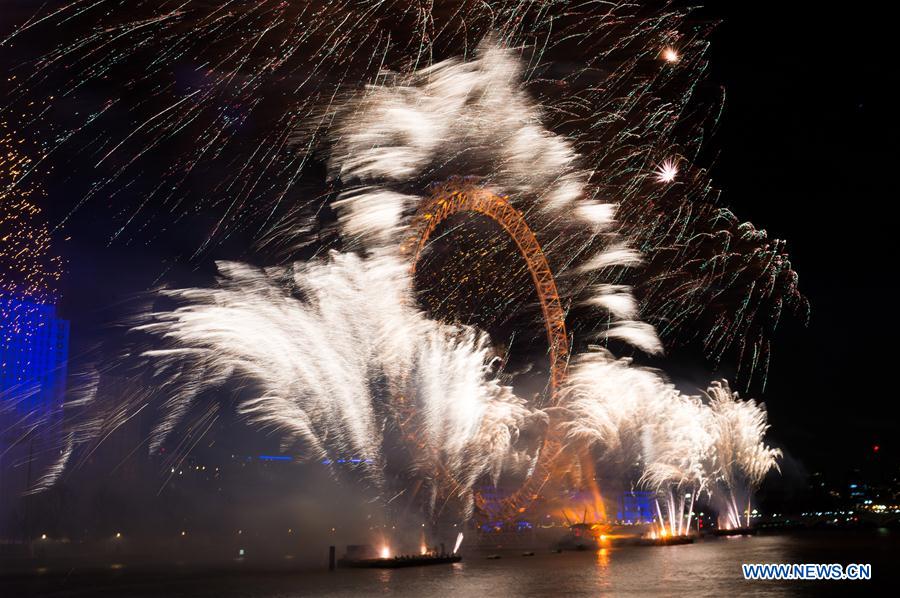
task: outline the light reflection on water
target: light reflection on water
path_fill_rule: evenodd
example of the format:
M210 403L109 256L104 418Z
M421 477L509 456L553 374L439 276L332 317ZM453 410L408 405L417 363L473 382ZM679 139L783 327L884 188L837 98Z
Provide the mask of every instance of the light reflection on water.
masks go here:
M601 547L596 553L596 570L595 575L596 583L596 587L598 591L605 595L612 590L612 584L610 575L611 553L613 549L605 547Z
M546 549L526 558L520 549L501 552L503 559L486 560L487 552L464 551L464 561L454 565L385 570L348 570L226 576L199 576L180 579L162 575L132 579L117 588L111 584L107 594L130 598L149 596L213 596L224 598L293 598L303 596L441 596L486 598L496 596L663 596L683 595L734 598L741 596L807 596L863 594L881 594L900 581L896 565L900 535L895 531L887 533L808 533L708 540L689 545L649 547L608 547L595 552L552 553ZM753 582L742 579L741 563L780 563L873 563L873 582ZM98 588L95 579L81 588L77 582L67 581L65 588L30 588L44 591L64 589L67 596L91 596Z

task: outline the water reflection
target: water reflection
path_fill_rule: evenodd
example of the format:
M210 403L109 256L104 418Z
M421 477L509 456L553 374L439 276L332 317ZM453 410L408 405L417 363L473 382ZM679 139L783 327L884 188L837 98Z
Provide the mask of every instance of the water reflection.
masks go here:
M666 596L681 595L718 597L723 595L806 596L813 598L864 591L873 594L895 595L900 568L896 567L896 555L900 553L900 534L873 530L869 533L846 534L809 532L793 535L758 536L739 539L712 539L689 545L660 547L608 546L593 552L554 553L547 550L526 557L521 549L500 550L501 559L487 559L488 551L471 550L464 554L464 561L453 565L396 569L340 569L335 572L316 570L274 575L262 573L222 578L185 570L174 576L150 574L131 567L109 573L108 584L120 584L110 595L132 598L152 596L193 596L201 586L205 595L221 598L297 598L310 595L334 597L388 595L393 597L450 596L500 597L587 596ZM741 563L805 563L872 563L873 580L869 582L747 582L742 578ZM98 573L84 576L38 576L20 581L20 586L0 594L14 596L62 591L71 598L87 598L96 595Z
M597 590L601 590L603 595L606 595L612 586L611 554L612 548L602 547L597 551L595 560L596 566L594 579Z

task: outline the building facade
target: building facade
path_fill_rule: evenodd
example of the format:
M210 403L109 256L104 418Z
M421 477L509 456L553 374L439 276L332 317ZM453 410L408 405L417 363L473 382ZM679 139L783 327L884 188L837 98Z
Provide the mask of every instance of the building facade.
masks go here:
M58 411L65 395L69 336L69 322L58 317L54 305L27 302L7 297L0 297L0 399L4 404L0 409L2 413L13 411L19 414L47 415Z

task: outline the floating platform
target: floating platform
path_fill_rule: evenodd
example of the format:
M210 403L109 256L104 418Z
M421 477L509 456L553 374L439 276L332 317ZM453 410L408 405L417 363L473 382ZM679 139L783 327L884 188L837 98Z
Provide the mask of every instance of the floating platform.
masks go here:
M461 555L449 555L429 556L401 556L388 558L353 559L355 560L342 559L337 562L340 567L359 568L398 568L446 564L456 563L462 560Z
M756 535L758 529L747 527L741 527L743 528L721 529L717 529L711 533L716 536L741 536Z
M650 538L641 538L637 541L637 545L644 546L665 546L687 544L692 544L695 540L693 536L664 536L666 537Z

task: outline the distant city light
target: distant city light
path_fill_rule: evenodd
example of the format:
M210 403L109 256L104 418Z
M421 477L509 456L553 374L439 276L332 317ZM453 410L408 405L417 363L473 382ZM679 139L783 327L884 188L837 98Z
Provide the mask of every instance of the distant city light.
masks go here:
M285 455L260 455L258 460L267 461L292 461L293 457Z

